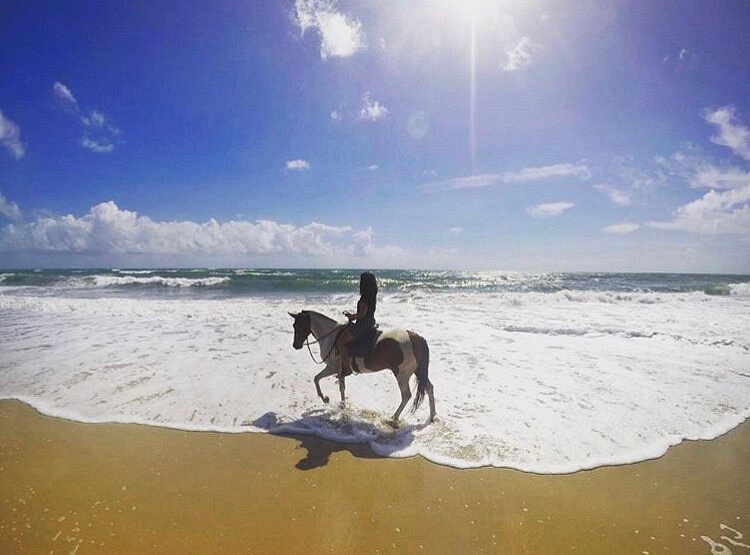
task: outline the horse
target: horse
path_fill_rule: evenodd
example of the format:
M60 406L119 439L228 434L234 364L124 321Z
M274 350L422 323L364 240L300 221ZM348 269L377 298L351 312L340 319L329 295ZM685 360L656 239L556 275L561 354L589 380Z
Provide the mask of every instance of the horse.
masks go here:
M355 361L361 373L370 373L390 369L397 381L401 394L401 402L392 417L391 424L397 425L402 412L412 396L409 382L412 375L416 375L417 389L411 411L415 412L427 394L429 399L430 413L428 423L433 423L436 413L433 386L428 377L429 349L425 339L413 331L400 329L392 329L381 332L373 347L366 357L357 357ZM321 360L326 366L313 378L317 394L324 403L328 404L329 398L322 393L319 383L321 379L334 375L338 376L341 404L345 404L345 376L342 372L340 357L335 346L337 338L346 326L318 312L307 310L303 310L298 313L287 312L294 320L294 331L293 348L299 351L305 344L309 347L308 337L312 334L319 346Z

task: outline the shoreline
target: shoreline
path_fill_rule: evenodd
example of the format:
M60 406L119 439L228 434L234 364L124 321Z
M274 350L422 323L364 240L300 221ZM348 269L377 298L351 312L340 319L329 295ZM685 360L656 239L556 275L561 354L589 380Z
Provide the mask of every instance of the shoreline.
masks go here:
M391 454L387 455L378 453L367 441L350 441L326 438L312 432L300 431L275 431L253 424L251 428L244 429L217 427L208 430L205 426L173 425L127 420L98 420L79 418L68 416L55 409L44 409L37 406L43 403L23 397L0 398L0 404L7 402L21 403L42 416L79 424L96 425L119 425L148 427L175 432L236 435L253 434L268 435L283 438L293 438L299 440L304 437L340 445L359 446L369 451L373 458L403 460L417 457L428 463L438 466L458 470L468 470L491 469L513 471L540 476L563 476L605 468L628 466L661 459L670 451L687 442L710 442L729 434L745 424L750 425L750 411L743 415L736 415L732 422L725 426L714 425L706 435L711 437L684 437L674 443L670 443L656 454L641 454L640 458L631 458L623 462L604 462L576 468L572 470L543 472L531 469L511 466L497 466L490 464L463 467L447 462L434 460L420 453L399 456Z
M738 550L720 536L736 538L735 532L750 535L750 478L744 469L750 457L750 421L715 439L683 441L658 459L561 475L545 475L491 467L463 470L437 465L419 457L399 459L378 457L366 444L341 444L302 435L196 433L134 424L87 424L43 415L21 401L1 400L0 405L0 478L4 490L0 500L0 551L89 552L194 552L198 551L320 553L450 552L547 553L711 553L704 536Z

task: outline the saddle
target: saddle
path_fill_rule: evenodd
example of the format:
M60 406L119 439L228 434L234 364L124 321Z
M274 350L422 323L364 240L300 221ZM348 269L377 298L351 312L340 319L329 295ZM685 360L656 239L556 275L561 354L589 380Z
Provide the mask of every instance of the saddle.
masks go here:
M367 358L372 352L378 339L382 333L378 328L376 324L375 326L362 333L359 337L355 338L348 346L350 358L351 358L350 365L354 373L359 373L360 371L356 363L356 358L358 357Z

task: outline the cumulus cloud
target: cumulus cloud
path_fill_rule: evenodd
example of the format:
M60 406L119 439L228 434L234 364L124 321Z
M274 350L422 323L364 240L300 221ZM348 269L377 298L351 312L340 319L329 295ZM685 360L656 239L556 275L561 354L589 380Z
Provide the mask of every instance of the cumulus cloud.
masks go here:
M334 110L330 112L329 116L332 121L341 121L342 119L342 113L336 110Z
M25 154L25 148L20 138L20 130L19 126L5 116L0 109L0 144L2 144L14 158L19 159Z
M737 167L718 166L696 158L685 165L684 159L676 160L688 169L683 169L683 173L691 187L712 189L700 198L678 207L673 213L671 220L651 222L645 224L653 228L668 230L677 230L707 235L740 235L746 237L750 236L750 172ZM717 133L709 138L713 143L728 147L736 154L750 161L750 130L737 121L733 106L725 106L712 111L708 110L704 112L704 119L717 127Z
M52 89L53 96L61 107L75 118L81 126L83 135L79 142L81 146L95 153L111 153L114 149L114 138L120 134L120 129L111 124L103 113L97 109L85 110L81 108L76 98L69 87L58 81L53 84Z
M560 215L565 211L575 206L575 204L570 202L558 202L554 203L546 203L527 208L526 212L533 217L538 218L548 218Z
M640 224L630 223L621 223L607 226L601 229L606 233L611 234L622 235L629 234L635 231L640 228Z
M13 202L7 200L1 192L0 195L0 214L10 219L17 220L21 218L21 213L19 208L17 204Z
M369 92L365 92L362 102L362 106L359 112L359 120L377 121L385 117L390 111L376 100L372 100L371 96Z
M613 203L619 206L626 206L630 205L630 195L614 187L607 184L598 184L594 185L594 189L607 195Z
M710 137L711 142L730 148L733 152L746 160L750 160L750 129L740 123L737 119L734 107L730 105L718 108L714 111L708 110L704 113L704 119L709 123L713 124L717 129L717 133Z
M711 190L701 198L679 207L674 211L672 220L665 222L652 222L648 224L650 227L667 230L679 230L703 234L719 235L724 234L733 234L750 235L750 185L739 188L721 191Z
M505 71L516 71L524 67L531 65L534 57L539 50L541 50L542 46L534 42L528 37L523 36L515 45L510 45L505 49L506 58L501 64L501 68Z
M156 221L132 211L120 209L114 202L110 201L93 206L88 213L80 217L70 215L50 217L39 217L36 221L23 224L9 224L0 230L0 252L64 253L98 255L197 255L208 256L231 255L261 255L344 256L397 255L402 252L398 247L375 247L372 228L356 232L347 226L333 226L314 222L300 227L268 220L219 222L213 219L202 223L190 221Z
M365 230L359 231L354 233L353 236L354 241L352 247L353 255L360 257L366 257L372 254L374 248L373 239L374 233L372 227L369 227Z
M376 164L372 164L367 167L367 169L370 171L375 171L380 167Z
M450 227L448 231L453 234L457 235L463 233L464 231L465 230L461 227Z
M300 159L291 160L286 162L286 169L292 171L306 171L311 169L311 165L306 160Z
M296 22L302 35L309 29L316 30L321 40L320 49L320 57L325 60L331 57L349 57L366 46L365 35L360 21L339 11L334 0L296 0L295 5Z
M524 168L520 170L495 174L480 174L455 178L427 184L421 187L426 192L480 188L500 184L512 184L556 177L574 177L587 180L592 174L586 164L574 163L560 163L544 166Z

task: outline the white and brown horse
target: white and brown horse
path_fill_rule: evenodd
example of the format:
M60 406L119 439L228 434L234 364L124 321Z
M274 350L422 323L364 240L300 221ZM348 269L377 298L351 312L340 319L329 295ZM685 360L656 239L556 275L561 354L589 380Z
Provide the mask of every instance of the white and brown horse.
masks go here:
M428 377L429 349L424 338L412 331L400 329L391 329L381 333L377 339L373 349L366 357L357 358L356 361L361 373L370 373L388 369L392 371L398 383L402 399L392 418L393 424L397 423L402 412L412 395L409 382L412 375L416 375L417 389L412 408L412 413L420 406L426 392L429 398L430 412L429 423L435 418L435 404L432 385ZM296 314L289 313L294 320L294 334L293 347L298 350L304 346L311 333L320 347L320 358L326 366L313 378L317 394L326 404L330 399L322 393L319 383L322 378L334 375L338 375L341 403L345 403L345 377L342 373L340 357L335 345L339 333L345 325L315 311L304 310Z

